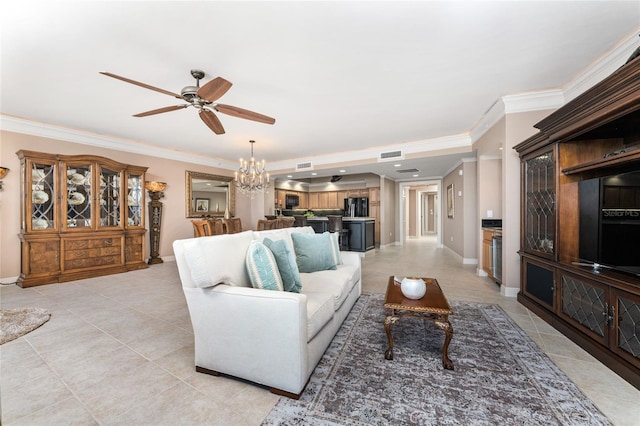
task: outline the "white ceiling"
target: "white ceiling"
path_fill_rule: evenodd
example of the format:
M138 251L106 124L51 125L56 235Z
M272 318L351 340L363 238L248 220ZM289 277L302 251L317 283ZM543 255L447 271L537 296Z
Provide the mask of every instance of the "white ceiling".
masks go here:
M487 110L504 95L561 88L640 27L640 1L466 2L303 2L151 2L45 2L3 1L0 10L2 32L0 105L2 114L106 136L130 144L151 145L175 150L177 156L187 153L204 156L211 165L234 166L239 157L248 157L250 139L256 140L255 154L272 165L312 161L320 175L337 174L335 158L348 158L355 152L365 150L385 151L440 138L443 145L465 139ZM217 136L203 124L193 108L137 119L131 114L182 103L174 98L98 74L103 70L174 92L194 83L189 71L195 67L208 73L203 82L220 75L235 84L219 101L277 118L273 126L218 114L227 134ZM402 161L402 168L417 167L423 177L441 176L470 152L429 160L417 159ZM347 173L377 172L397 179L392 163L371 163L347 168Z

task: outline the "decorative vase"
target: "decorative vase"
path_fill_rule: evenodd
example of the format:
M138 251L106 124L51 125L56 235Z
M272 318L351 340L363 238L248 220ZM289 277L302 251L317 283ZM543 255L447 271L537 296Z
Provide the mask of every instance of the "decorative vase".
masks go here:
M225 209L224 218L226 219L230 219L231 215L230 217L230 213L228 209L228 208Z
M414 277L405 277L401 282L401 291L405 297L416 300L421 298L425 295L426 291L426 285L424 281L420 278Z

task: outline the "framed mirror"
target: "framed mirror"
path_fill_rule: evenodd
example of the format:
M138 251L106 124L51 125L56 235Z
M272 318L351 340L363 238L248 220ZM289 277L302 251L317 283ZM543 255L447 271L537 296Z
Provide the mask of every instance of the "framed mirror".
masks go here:
M186 218L210 216L216 216L223 217L227 208L230 216L235 216L235 186L233 181L233 177L222 176L190 171L186 171Z

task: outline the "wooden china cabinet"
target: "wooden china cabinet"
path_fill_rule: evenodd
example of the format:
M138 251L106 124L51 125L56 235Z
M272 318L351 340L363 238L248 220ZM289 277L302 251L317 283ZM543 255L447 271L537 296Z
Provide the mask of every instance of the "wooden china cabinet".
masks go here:
M535 125L541 131L515 147L521 158L521 289L518 296L519 301L636 387L640 389L640 274L633 272L640 268L640 242L628 235L640 235L640 122L640 57L623 66L601 82ZM628 179L622 187L611 183L611 178ZM601 262L616 265L613 269L600 267ZM620 216L611 220L612 212ZM607 261L598 262L609 254Z
M21 150L16 153L21 162L21 231L19 235L21 243L21 273L17 284L26 287L98 276L145 268L145 204L144 183L146 168L124 164L102 157L87 155L60 155Z

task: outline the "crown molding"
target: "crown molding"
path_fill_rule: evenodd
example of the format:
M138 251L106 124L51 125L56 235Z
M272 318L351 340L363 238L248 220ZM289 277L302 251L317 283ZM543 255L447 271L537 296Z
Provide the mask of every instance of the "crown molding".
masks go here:
M640 25L624 39L623 39L606 54L600 57L565 85L563 87L565 102L568 102L586 91L610 75L626 63L628 59L638 46L640 39L638 35L640 32Z
M164 148L129 139L119 138L99 134L25 119L0 113L0 128L4 131L12 132L92 146L114 150L179 161L224 169L233 171L237 169L237 163L218 158L199 155L178 150Z
M548 109L556 109L583 93L608 76L624 64L636 47L638 43L639 26L631 33L605 54L588 66L579 74L560 88L540 91L503 96L495 102L470 130L471 139L474 143L478 140L494 125L507 114Z
M561 89L555 89L551 90L547 90L534 92L509 95L504 96L501 98L504 105L505 114L516 113L558 108L563 105L565 102L563 93Z

